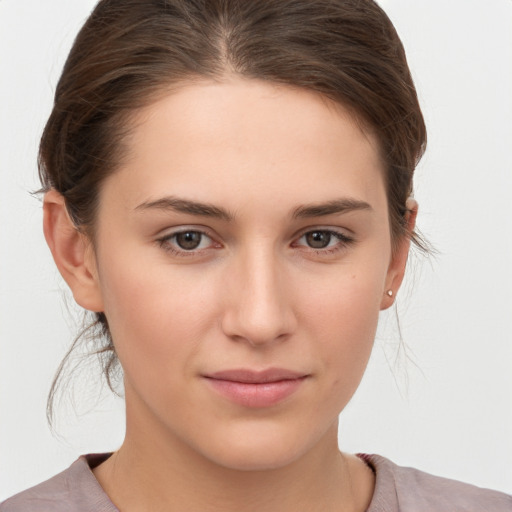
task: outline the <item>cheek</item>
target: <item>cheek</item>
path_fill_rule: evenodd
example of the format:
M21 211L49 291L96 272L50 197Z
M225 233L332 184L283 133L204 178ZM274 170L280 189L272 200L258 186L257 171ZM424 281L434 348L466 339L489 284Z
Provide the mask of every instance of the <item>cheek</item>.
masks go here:
M347 275L336 281L336 285L327 285L309 298L308 319L305 323L310 326L310 336L315 342L324 375L330 375L326 385L330 386L330 395L336 403L340 402L343 408L357 388L364 372L372 349L378 322L382 292L378 284L381 277L380 272L374 274L367 270Z
M210 319L214 316L212 295L215 289L214 284L207 286L203 278L200 282L190 278L186 271L175 271L167 264L159 262L148 265L140 265L141 260L135 255L131 258L113 258L111 262L105 261L102 270L101 281L106 315L118 356L127 375L154 374L159 370L160 375L173 375L189 371L189 363L198 349L202 338L211 325Z
M382 296L382 291L386 273L385 264L379 265L351 265L324 275L313 284L303 287L302 295L304 303L301 307L302 311L307 313L309 323L316 326L320 331L324 331L327 336L340 338L350 344L352 339L356 345L361 340L367 339L374 332L378 318Z

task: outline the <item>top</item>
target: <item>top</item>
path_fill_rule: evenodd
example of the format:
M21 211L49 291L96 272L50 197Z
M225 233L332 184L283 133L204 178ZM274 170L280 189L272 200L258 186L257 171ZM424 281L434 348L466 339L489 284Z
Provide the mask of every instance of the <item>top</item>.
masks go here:
M448 479L434 476L412 468L400 467L382 456L361 454L358 456L367 463L376 475L375 491L368 512L512 512L512 496ZM93 454L82 456L67 469L49 480L16 495L0 504L0 512L119 512L99 484L91 469L95 467L108 458L111 454Z

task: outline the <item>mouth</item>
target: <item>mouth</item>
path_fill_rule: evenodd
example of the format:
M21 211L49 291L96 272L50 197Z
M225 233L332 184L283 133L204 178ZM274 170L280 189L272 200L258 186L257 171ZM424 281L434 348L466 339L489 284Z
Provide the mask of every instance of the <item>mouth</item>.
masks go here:
M214 391L235 404L251 408L262 408L274 406L284 401L300 389L310 375L302 372L298 372L280 368L273 368L259 371L247 369L238 369L226 370L203 375L203 377Z

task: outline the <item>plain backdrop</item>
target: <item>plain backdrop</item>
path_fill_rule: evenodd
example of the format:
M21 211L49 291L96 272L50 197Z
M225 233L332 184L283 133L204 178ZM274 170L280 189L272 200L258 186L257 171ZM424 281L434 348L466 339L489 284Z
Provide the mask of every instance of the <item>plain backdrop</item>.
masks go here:
M512 0L381 0L381 5L389 14L405 44L429 130L429 149L417 172L416 196L420 204L419 226L440 253L428 262L413 257L408 279L398 298L398 311L405 348L401 348L394 313L385 314L370 365L360 388L341 417L340 444L345 451L380 453L400 464L418 467L429 472L512 493L512 220ZM123 439L123 402L102 391L94 365L81 374L75 372L75 404L67 401L57 410L59 438L51 435L45 420L46 395L57 366L77 330L74 309L42 238L40 202L29 193L38 187L36 161L37 142L50 109L55 85L75 34L94 4L94 0L0 0L0 495L1 500L66 468L81 453L115 450Z

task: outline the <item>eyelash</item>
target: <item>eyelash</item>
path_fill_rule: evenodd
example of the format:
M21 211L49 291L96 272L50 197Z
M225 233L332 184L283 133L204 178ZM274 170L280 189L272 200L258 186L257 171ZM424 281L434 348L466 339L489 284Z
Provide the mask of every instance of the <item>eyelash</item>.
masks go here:
M306 247L308 251L312 251L316 254L321 256L325 256L334 254L344 250L351 245L355 243L355 239L348 236L344 233L330 229L316 228L318 229L311 229L303 233L297 240L301 240L309 234L316 233L320 233L327 234L332 237L339 241L333 247L319 248L315 248L305 245L302 247ZM331 241L329 239L329 244Z
M201 244L202 238L206 237L213 241L212 237L205 232L197 229L182 229L157 239L159 246L167 252L174 256L183 257L193 257L198 255L199 251L203 251L208 249L200 249L186 250L178 248L176 242L171 241L181 234L194 233L201 235Z
M310 229L302 233L291 246L298 247L304 247L308 252L312 252L317 255L324 256L330 255L344 250L349 246L355 243L355 239L341 232L330 229ZM210 239L214 243L213 238L206 232L196 229L184 229L164 236L156 240L162 249L174 256L181 257L191 257L198 256L201 252L212 248L186 250L177 248L176 237L181 234L194 233ZM304 245L297 245L297 242L312 233L320 233L327 234L331 237L336 238L339 242L332 247L320 248L315 248ZM219 243L217 247L222 247Z

